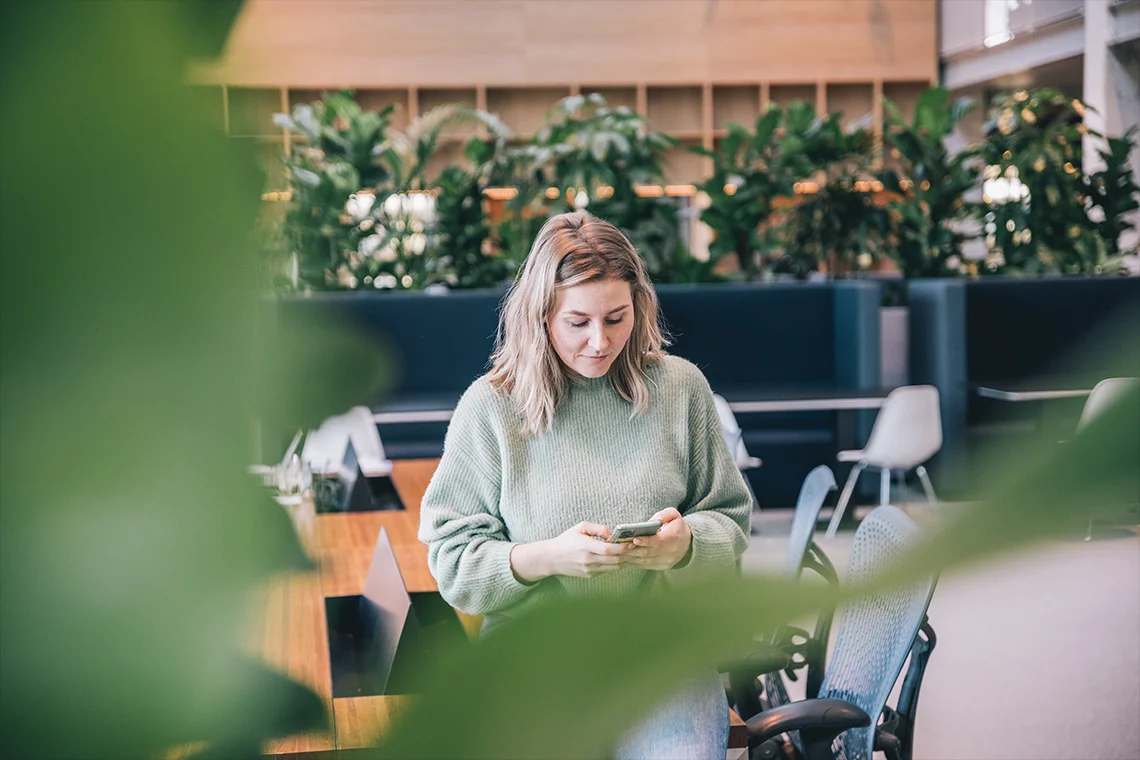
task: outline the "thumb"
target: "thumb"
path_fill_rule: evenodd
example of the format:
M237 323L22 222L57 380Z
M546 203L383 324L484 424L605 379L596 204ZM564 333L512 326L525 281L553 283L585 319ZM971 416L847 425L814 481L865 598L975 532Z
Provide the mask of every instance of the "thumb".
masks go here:
M653 515L649 520L659 520L666 524L673 521L681 518L682 516L676 508L671 507L660 511Z

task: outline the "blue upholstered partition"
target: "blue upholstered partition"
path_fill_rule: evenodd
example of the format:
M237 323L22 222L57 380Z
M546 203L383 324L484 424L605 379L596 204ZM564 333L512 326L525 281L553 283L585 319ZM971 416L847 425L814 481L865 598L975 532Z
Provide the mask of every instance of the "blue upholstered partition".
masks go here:
M955 488L962 473L960 458L964 450L966 430L966 412L968 397L965 330L965 280L913 280L908 283L909 317L909 375L911 384L932 384L939 389L944 443L942 452L935 457L929 468L942 489Z
M878 388L879 381L879 285L869 282L811 284L664 286L658 288L665 326L673 342L669 350L700 365L715 391L762 395L768 391ZM431 293L332 293L279 299L278 329L287 330L291 320L328 316L378 336L388 347L394 381L384 398L359 400L379 411L450 409L468 384L485 371L493 345L502 290ZM745 441L753 455L763 458L765 466L749 474L762 504L792 506L802 477L817 464L833 462L837 448L861 445L874 414L854 414L855 424L841 426L834 412L740 414ZM446 423L383 424L381 433L389 455L398 458L439 456Z
M766 392L879 388L879 319L880 285L868 281L817 283L659 286L658 291L666 329L674 342L669 350L694 362L703 370L714 391L729 395L763 397ZM854 424L841 426L836 412L812 412L737 414L749 452L764 461L764 467L747 472L761 506L793 506L802 478L819 463L833 464L838 449L862 445L873 421L874 413L854 413Z
M979 280L942 280L912 281L909 285L910 319L910 372L912 382L935 384L941 392L945 443L934 469L945 490L969 497L973 480L980 470L977 460L981 442L1016 445L1016 434L1039 431L1043 423L1055 426L1057 436L1064 437L1084 400L1011 403L982 398L972 390L981 385L1000 388L1039 383L1069 387L1090 387L1103 377L1140 374L1135 347L1140 346L1140 278L1096 277L1068 277L1020 278L996 277ZM1112 350L1090 351L1094 346L1114 343ZM1105 330L1106 320L1114 320L1112 332Z

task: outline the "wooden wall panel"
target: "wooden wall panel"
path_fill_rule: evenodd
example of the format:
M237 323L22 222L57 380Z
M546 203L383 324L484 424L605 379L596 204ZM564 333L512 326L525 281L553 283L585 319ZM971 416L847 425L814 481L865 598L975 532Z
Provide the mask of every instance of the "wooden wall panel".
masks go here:
M937 76L936 0L606 0L339 0L250 0L241 12L220 59L192 64L190 80L250 86L317 88L336 86L370 87L541 86L587 82L596 85L699 83L803 82L812 81L932 80Z

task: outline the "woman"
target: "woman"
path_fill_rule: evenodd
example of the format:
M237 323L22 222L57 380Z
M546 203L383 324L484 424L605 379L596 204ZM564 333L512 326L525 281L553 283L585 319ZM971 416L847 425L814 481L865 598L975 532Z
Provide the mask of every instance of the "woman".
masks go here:
M542 602L568 596L629 594L707 571L731 571L746 546L751 497L726 448L708 382L693 364L664 352L656 296L632 243L613 226L583 213L553 216L542 229L504 306L491 372L475 381L460 400L448 429L443 456L422 501L419 538L429 546L429 564L443 597L458 610L485 616L483 633ZM666 713L622 743L621 756L724 757L728 726L727 707L718 676L710 671L689 685ZM605 543L614 524L662 520L658 534L626 544Z

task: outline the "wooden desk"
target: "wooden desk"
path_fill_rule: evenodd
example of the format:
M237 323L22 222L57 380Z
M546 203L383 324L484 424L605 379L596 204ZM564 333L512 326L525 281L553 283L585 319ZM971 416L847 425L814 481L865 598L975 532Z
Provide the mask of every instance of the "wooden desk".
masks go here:
M324 604L324 598L361 594L380 527L387 528L408 591L435 591L437 587L427 566L427 549L417 538L420 501L439 460L396 460L391 478L407 508L403 511L327 514L314 515L311 501L300 506L296 522L303 546L318 565L318 572L289 574L274 581L257 599L249 646L269 664L305 684L325 699L330 714L331 732L293 736L267 743L265 754L285 754L365 747L408 705L407 696L382 696L333 699ZM460 615L469 634L477 632L480 619Z
M324 604L324 598L361 594L381 526L387 529L405 585L410 592L438 590L427 564L427 547L417 540L420 502L439 460L395 460L392 479L407 509L399 512L342 513L314 515L311 501L300 506L297 523L303 547L318 564L318 572L289 574L274 581L256 600L250 640L251 651L260 655L273 667L308 686L325 700L330 716L331 731L287 737L267 743L264 750L267 755L282 755L368 747L410 703L408 696L372 696L333 699ZM745 746L747 740L743 722L733 712L729 746ZM469 636L476 637L482 618L457 613Z

